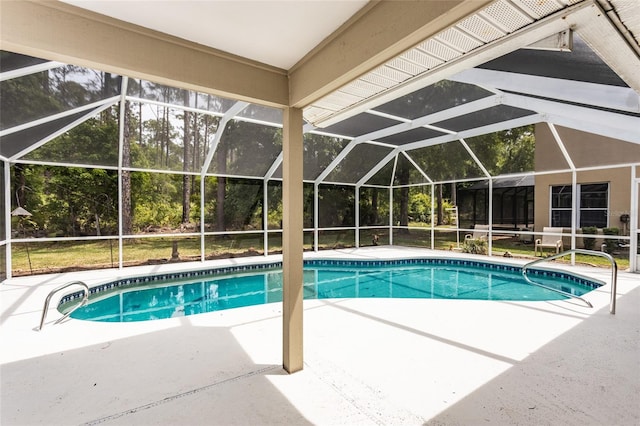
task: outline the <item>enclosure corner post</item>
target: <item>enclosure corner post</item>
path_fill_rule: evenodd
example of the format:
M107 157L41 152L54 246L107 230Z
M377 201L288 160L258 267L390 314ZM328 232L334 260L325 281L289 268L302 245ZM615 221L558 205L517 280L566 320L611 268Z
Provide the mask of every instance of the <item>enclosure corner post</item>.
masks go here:
M283 116L283 367L289 374L303 369L303 127L302 110L298 108L285 108Z
M0 196L3 197L3 203L4 208L0 209L0 214L4 215L3 222L5 227L4 234L6 240L5 251L5 271L0 271L0 276L4 274L5 278L8 279L12 278L12 234L10 210L11 210L11 184L10 163L7 161L3 161L2 175L2 179L4 183L4 191Z

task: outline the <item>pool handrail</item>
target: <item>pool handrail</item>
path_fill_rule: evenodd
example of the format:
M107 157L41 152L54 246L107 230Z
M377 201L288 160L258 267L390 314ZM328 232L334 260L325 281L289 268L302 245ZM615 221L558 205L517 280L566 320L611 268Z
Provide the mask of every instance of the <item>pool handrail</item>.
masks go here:
M38 331L41 331L44 325L51 298L57 292L73 285L80 285L84 287L84 292L83 299L80 303L70 310L60 318L54 322L55 325L59 323L71 315L74 311L87 303L89 295L90 290L87 284L81 281L73 281L62 285L52 290L48 295L45 300L43 311Z
M527 275L527 269L534 265L545 261L552 260L574 253L598 256L607 258L611 262L612 268L611 290L610 309L610 314L615 314L616 304L617 280L617 272L618 268L615 259L609 254L604 252L581 249L570 249L557 254L532 261L526 264L522 268L522 275L528 283L546 288L553 291L564 294L570 297L578 299L586 303L589 307L593 307L590 302L578 296L572 295L572 294L536 283L529 279Z

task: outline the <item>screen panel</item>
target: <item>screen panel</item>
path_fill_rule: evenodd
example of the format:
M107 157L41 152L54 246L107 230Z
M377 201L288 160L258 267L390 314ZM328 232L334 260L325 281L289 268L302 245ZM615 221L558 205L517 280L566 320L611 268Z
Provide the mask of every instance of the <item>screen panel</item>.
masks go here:
M76 66L66 65L60 67L3 81L0 85L0 131L19 125L28 123L52 115L67 111L119 95L121 88L121 76Z
M177 108L170 108L158 105L134 102L128 102L126 106L128 116L129 130L125 132L124 143L129 143L131 156L130 166L134 168L194 172L200 172L213 141L218 127L219 117L189 111Z
M282 133L281 129L257 124L239 121L233 121L228 124L218 145L208 172L213 174L228 175L264 177L279 155L282 149Z
M118 163L118 146L119 130L118 107L117 105L82 122L61 135L49 141L40 147L21 157L26 160L30 160L88 165L117 167ZM31 129L34 143L39 140L35 133L36 129L40 129L44 133L50 132L68 120L57 122L47 123L51 126L42 125Z
M387 154L391 153L391 148L383 146L368 144L364 143L356 145L326 178L326 181L340 183L356 183L370 171L372 167L381 162Z
M493 95L493 93L474 85L447 80L444 80L416 91L375 108L374 110L409 119L413 119L438 112Z
M435 182L480 177L485 175L477 164L459 141L445 143L409 151L407 153L419 166L430 179Z

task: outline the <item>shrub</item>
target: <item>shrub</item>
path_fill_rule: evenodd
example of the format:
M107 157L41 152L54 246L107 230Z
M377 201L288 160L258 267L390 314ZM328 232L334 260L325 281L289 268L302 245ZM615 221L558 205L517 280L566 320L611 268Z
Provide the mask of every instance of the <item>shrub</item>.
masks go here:
M583 240L584 248L588 250L593 250L595 246L596 237L583 237ZM582 230L583 234L593 234L593 235L597 234L597 227L593 226L588 226L590 227L583 227Z
M605 251L610 254L612 254L618 247L619 240L615 239L605 239L604 242L606 246L605 247ZM603 234L606 235L619 235L619 228L615 227L610 227L612 228L604 228L603 230Z
M409 216L413 218L414 221L426 223L430 222L431 202L431 198L428 194L422 193L416 193L410 195L409 206Z
M481 254L485 255L488 251L487 245L487 241L484 239L466 239L463 244L462 249L463 253L477 254Z

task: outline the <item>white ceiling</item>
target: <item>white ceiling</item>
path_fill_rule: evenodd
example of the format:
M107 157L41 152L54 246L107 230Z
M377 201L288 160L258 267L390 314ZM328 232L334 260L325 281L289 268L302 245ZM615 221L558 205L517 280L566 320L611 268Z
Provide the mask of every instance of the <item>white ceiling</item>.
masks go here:
M317 45L368 3L368 0L192 0L185 1L171 0L61 0L67 3L114 18L181 38L280 68L288 70Z

